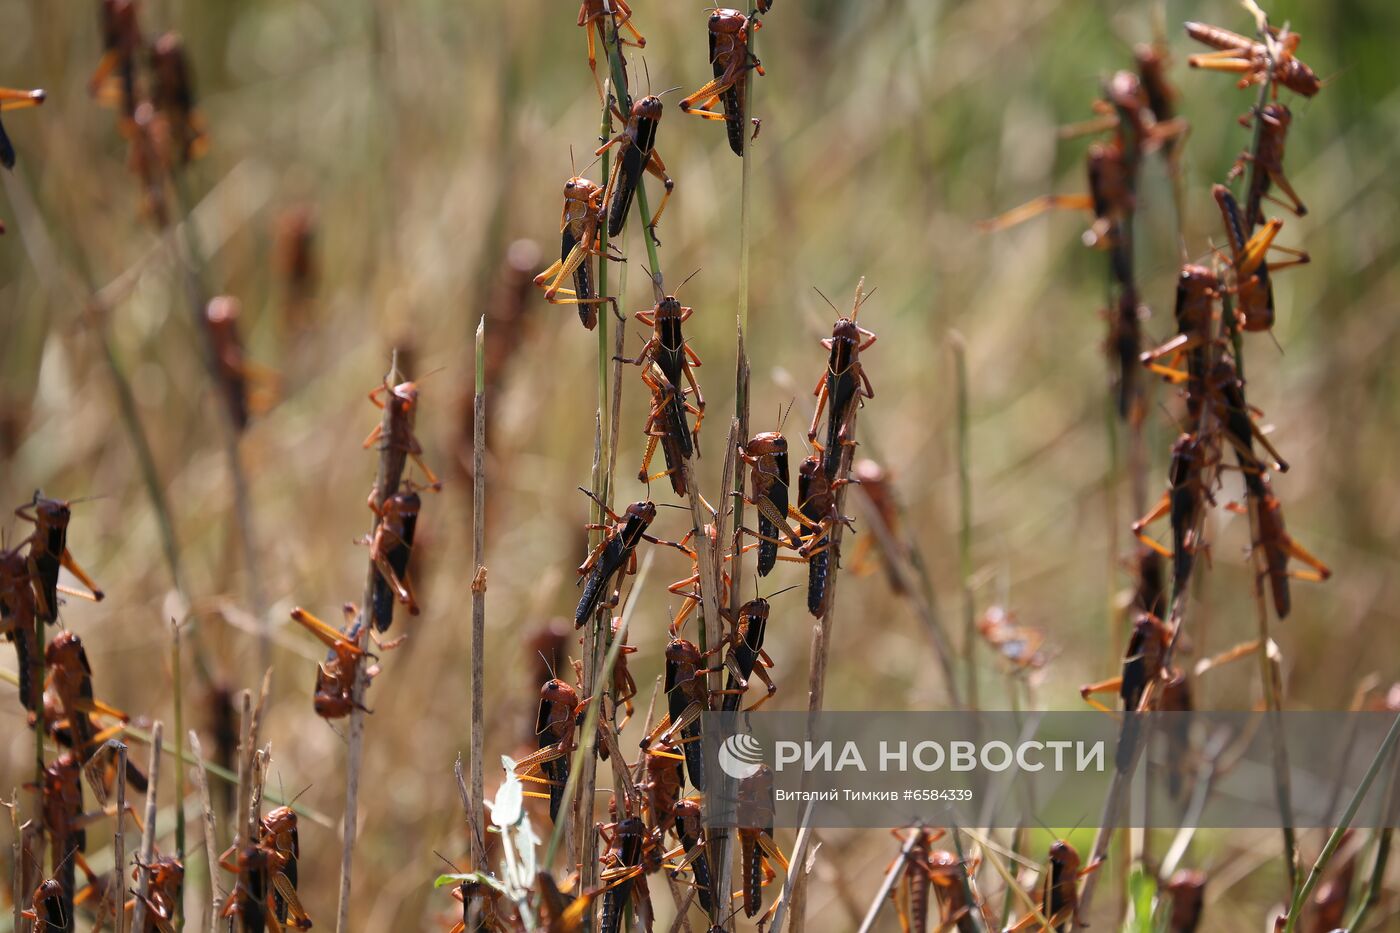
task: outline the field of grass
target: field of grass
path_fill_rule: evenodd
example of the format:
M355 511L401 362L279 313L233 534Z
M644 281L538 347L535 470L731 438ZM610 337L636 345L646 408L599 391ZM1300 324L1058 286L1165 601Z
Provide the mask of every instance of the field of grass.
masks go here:
M0 505L21 507L35 492L74 501L68 548L107 594L100 604L68 598L59 619L85 641L98 696L176 740L170 620L183 621L182 722L213 747L209 688L255 691L270 665L272 686L260 735L273 753L266 787L303 805L299 892L318 930L335 927L347 756L346 719L329 726L310 706L320 646L288 617L295 605L338 623L342 603L362 600L376 453L361 446L381 415L365 398L387 372L392 348L419 387L416 434L443 490L425 493L412 568L422 615L400 612L367 699L350 930L447 930L458 907L433 881L446 857L465 867L468 840L452 764L470 745L473 332L508 334L487 423L486 794L500 782L499 756L528 747L539 692L531 636L575 607L594 452L599 350L571 307L512 299L510 260L535 272L553 258L562 185L575 169L597 180L599 107L573 5L559 0L142 4L146 39L177 29L191 61L210 148L166 193L174 221L191 212L204 292L238 297L247 356L266 371L248 428L235 438L208 370L187 277L190 238L145 216L115 112L87 91L102 46L96 4L15 2L0 8L0 85L46 88L45 106L3 116L19 158L0 202ZM657 231L666 280L696 312L685 327L708 404L695 480L717 505L734 387L736 305L747 287L751 431L785 427L798 461L833 314L817 288L845 311L858 278L873 292L859 317L880 339L862 358L876 393L859 414L859 453L886 464L932 582L935 614L961 647L964 615L954 343L966 347L971 515L968 582L975 616L1000 605L1045 634L1050 661L1028 688L979 640L972 648L982 708L1082 709L1078 686L1119 671L1134 548L1127 434L1112 412L1105 354L1106 259L1079 242L1089 216L1065 210L992 235L975 224L1039 194L1083 192L1085 139L1057 140L1056 127L1090 118L1103 83L1162 22L1185 121L1182 236L1196 261L1225 243L1211 189L1251 139L1237 121L1256 99L1223 75L1187 69L1186 19L1253 32L1237 2L778 0L759 34L755 110L763 125L749 158L750 270L740 275L740 167L720 125L682 116L673 104L710 78L702 6L633 0L646 50L628 50L633 95L670 89L656 145L677 188ZM1400 451L1400 312L1398 6L1385 0L1278 1L1268 14L1303 35L1299 53L1325 81L1316 98L1294 98L1287 173L1310 212L1286 219L1280 242L1309 251L1311 263L1279 274L1273 333L1248 335L1248 393L1292 469L1273 478L1292 535L1333 569L1325 584L1295 582L1291 617L1275 623L1286 709L1346 709L1367 676L1386 686L1400 678L1400 508L1390 470ZM878 571L859 576L847 561L832 616L827 709L941 709L948 690L924 623ZM1191 663L1256 636L1248 518L1212 509L1179 652ZM1263 930L1288 893L1278 831L1200 833L1186 862L1211 876L1202 930ZM883 831L822 833L807 894L808 930L855 930L898 847ZM1164 160L1147 158L1139 185L1136 258L1146 347L1172 336L1178 222ZM685 557L659 548L631 615L639 714L621 747L635 749L677 600L664 586L690 573ZM812 621L799 591L775 598L767 645L779 693L764 709L806 710ZM635 371L624 366L614 506L636 501L648 397ZM34 740L12 687L0 683L0 797L33 780ZM1154 380L1145 406L1146 494L1161 493L1180 406L1174 390ZM278 258L279 227L297 209L314 216L315 282L295 301ZM608 276L627 314L652 304L642 227L632 222ZM1199 678L1198 708L1246 708L1263 701L1258 664L1248 660ZM190 790L185 930L206 929L209 900L197 796ZM1093 928L1114 929L1123 894L1116 847L1094 904ZM111 867L111 820L90 831L88 860ZM1395 929L1395 870L1367 929ZM175 789L165 769L159 848L170 851ZM691 526L687 513L663 508L653 532L675 540ZM763 592L805 581L806 568L779 564ZM1240 475L1226 473L1218 501L1243 501ZM654 880L659 929L669 928L671 900ZM1299 837L1306 867L1326 838L1314 830ZM154 485L168 504L170 551L150 492ZM1051 838L1037 829L1021 848L1040 861ZM31 527L5 518L5 547L20 543ZM133 424L149 446L153 476L144 476ZM19 819L34 815L34 794L19 790ZM1087 855L1094 831L1081 828L1070 840ZM857 540L869 535L867 512L855 507ZM661 480L650 495L684 506ZM645 337L629 318L628 355Z

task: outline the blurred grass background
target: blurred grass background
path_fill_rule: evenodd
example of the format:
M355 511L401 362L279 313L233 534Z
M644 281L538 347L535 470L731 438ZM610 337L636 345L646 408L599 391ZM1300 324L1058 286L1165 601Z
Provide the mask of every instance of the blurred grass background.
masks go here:
M598 109L572 2L145 3L147 36L175 28L186 40L213 146L191 176L213 289L240 297L250 357L281 373L279 397L242 438L261 579L274 632L274 703L263 735L274 744L274 781L323 813L341 813L344 739L311 713L309 693L320 648L286 618L300 604L327 618L359 595L374 457L359 446L377 418L365 399L399 344L423 379L418 434L447 488L426 500L415 570L423 611L371 690L355 892L356 929L434 929L449 904L428 882L466 847L451 762L467 746L470 488L457 465L471 386L470 338L515 239L555 248L561 183L596 147ZM804 430L831 313L812 286L844 308L858 275L878 290L861 317L881 338L865 360L878 397L861 414L861 439L890 466L953 628L959 612L950 330L963 333L969 352L977 611L1000 602L1045 632L1057 653L1034 699L1049 708L1078 708L1078 684L1113 674L1117 663L1109 592L1130 585L1109 551L1107 515L1116 514L1120 552L1129 545L1127 487L1106 491L1105 259L1079 245L1082 216L1054 215L991 238L972 224L1043 192L1082 192L1084 141L1056 143L1055 127L1087 117L1102 78L1131 62L1131 43L1150 40L1158 4L1025 0L780 3L761 32L757 114L764 120L754 168L751 333L753 430L768 429L795 396L789 434ZM21 159L0 200L11 233L0 241L0 503L23 504L34 490L77 499L69 547L109 594L101 605L69 601L62 618L86 640L100 695L124 709L171 723L166 568L152 511L92 333L64 278L83 269L100 285L142 264L107 321L172 507L199 634L222 679L239 688L259 681L257 638L234 623L250 613L216 406L179 280L138 208L113 114L90 100L84 84L99 55L96 5L12 2L0 6L0 82L49 89L46 107L5 117ZM1292 470L1275 481L1292 533L1337 572L1326 586L1296 585L1294 615L1278 629L1292 708L1342 708L1362 674L1396 679L1399 509L1389 466L1397 458L1397 139L1400 101L1394 54L1400 8L1385 0L1294 2L1268 6L1304 36L1300 54L1328 83L1312 102L1295 101L1287 172L1311 210L1279 239L1310 251L1313 264L1280 275L1278 326L1249 342L1250 401L1263 408ZM595 344L572 313L534 297L489 424L488 789L498 754L513 751L536 705L527 634L573 606L592 449ZM678 187L659 229L668 282L702 270L683 292L710 413L698 475L715 502L726 411L731 410L739 170L718 126L681 117L670 95L657 144ZM944 695L925 633L877 573L840 587L828 708L936 708ZM1187 141L1185 236L1195 257L1223 240L1209 190L1249 140L1235 120L1254 100L1224 76L1186 70L1185 18L1249 31L1238 4L1218 0L1164 5ZM1254 636L1245 520L1217 511L1190 625L1196 658ZM1207 929L1254 929L1281 890L1275 833L1204 841L1191 861L1237 880L1211 889ZM689 92L709 78L702 7L635 0L646 53L631 55L633 82ZM873 833L830 837L818 856L812 929L848 929L847 911L864 909L895 844ZM1171 334L1176 225L1165 171L1152 159L1141 184L1138 264L1152 342ZM278 215L296 204L315 210L321 287L303 326L289 320L271 259ZM660 669L669 582L689 573L680 558L659 553L631 636L643 704ZM804 707L809 619L795 594L779 598L769 636L781 709ZM318 925L333 923L339 830L304 827L301 893ZM626 371L617 501L636 499L644 392ZM0 788L24 782L32 745L16 702L1 704ZM1198 683L1197 704L1239 708L1257 696L1257 669L1247 662ZM1160 385L1149 415L1152 495L1161 489L1173 429ZM632 230L625 310L649 306L640 234ZM1006 704L1005 682L983 651L983 705ZM686 520L663 510L659 533L679 538ZM188 724L206 727L200 696L190 688ZM804 571L781 566L765 588L796 582ZM28 526L4 523L12 543Z

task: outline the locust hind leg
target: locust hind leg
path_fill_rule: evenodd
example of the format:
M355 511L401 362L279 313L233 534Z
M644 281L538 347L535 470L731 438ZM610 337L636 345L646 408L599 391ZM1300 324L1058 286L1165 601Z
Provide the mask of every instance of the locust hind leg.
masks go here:
M655 235L655 227L661 217L674 190L675 184L667 173L665 165L658 152L653 149L645 170L663 183L665 191L661 200L647 225L655 245L661 245Z
M1092 197L1087 194L1082 195L1043 195L989 220L979 221L977 227L984 232L997 232L1020 224L1050 210L1060 209L1093 211L1094 206Z
M1300 217L1307 215L1307 209L1281 169L1268 169L1268 176L1277 188L1285 193L1292 203L1291 210Z
M1094 699L1092 695L1101 693L1118 692L1122 685L1122 676L1117 676L1100 682L1083 685L1080 689L1081 698L1090 705L1103 712L1113 714L1114 710Z
M720 79L713 79L702 86L695 92L677 103L682 113L701 112L717 100L725 90L732 86L732 82L726 82ZM700 110L692 110L698 105Z

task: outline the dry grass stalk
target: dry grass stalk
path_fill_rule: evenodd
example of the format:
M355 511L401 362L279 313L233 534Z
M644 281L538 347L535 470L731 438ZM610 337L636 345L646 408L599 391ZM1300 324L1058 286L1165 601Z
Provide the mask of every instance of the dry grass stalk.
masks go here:
M12 930L22 931L23 889L23 853L22 830L19 819L19 807L18 788L12 788L11 799L4 804L10 810L12 834L12 864L13 868L11 889L12 903Z
M146 929L146 896L148 892L149 876L148 866L153 862L157 819L157 796L163 735L163 723L156 721L152 726L151 752L148 770L148 787L145 807L144 826L139 863L140 867L135 895L135 905L132 917L132 929L138 931ZM125 918L120 894L117 899L117 914L119 918ZM118 878L124 877L124 866L118 864ZM120 757L124 768L126 754L123 747ZM126 782L119 778L117 783L119 788ZM119 808L118 823L122 821L123 815Z
M210 887L210 901L211 905L210 926L211 930L216 928L221 903L224 895L218 882L218 856L217 829L201 745L196 730L189 730L190 747L194 758L194 773L203 815L203 830Z
M904 868L910 853L918 840L921 827L915 827L915 831L909 833L897 857L888 868L857 933L871 933L884 905L888 899Z
M475 340L475 389L473 403L473 549L474 572L472 588L471 735L471 801L476 802L484 799L484 731L485 711L484 688L486 569L485 562L486 480L485 460L486 438L486 394L484 349L485 335L485 319L483 315L476 331ZM485 842L480 821L471 820L469 811L472 865L474 869L482 868L485 852Z
M117 779L115 783L116 805L116 814L113 841L113 859L115 878L125 879L126 860L124 826L126 811L126 782L128 747L118 740L111 740L113 744L108 746L114 750L117 758ZM116 906L116 933L126 933L126 917L122 902L123 897L119 890L114 899ZM142 870L143 877L146 871Z
M251 757L252 753L251 731L252 723L252 703L250 691L244 689L239 696L239 734L237 783L234 810L230 815L232 826L232 843L237 844L242 840L245 827L242 816L246 811L245 803L249 790Z

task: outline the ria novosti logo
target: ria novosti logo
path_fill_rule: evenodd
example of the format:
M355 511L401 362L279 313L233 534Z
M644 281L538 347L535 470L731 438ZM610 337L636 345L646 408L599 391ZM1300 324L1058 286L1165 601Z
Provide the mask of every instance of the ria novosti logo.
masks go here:
M718 764L722 771L731 778L741 780L748 778L755 774L763 764L763 745L750 733L735 733L724 740L718 751Z

